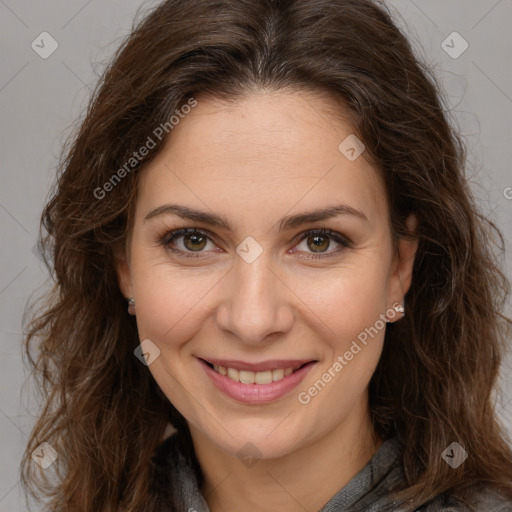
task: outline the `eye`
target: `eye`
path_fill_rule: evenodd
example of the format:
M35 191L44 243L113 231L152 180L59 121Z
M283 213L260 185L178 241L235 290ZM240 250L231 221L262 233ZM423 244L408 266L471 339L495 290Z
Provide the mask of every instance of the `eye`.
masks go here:
M171 231L167 233L160 239L160 243L168 249L173 252L185 255L187 257L195 258L200 257L199 254L193 254L203 252L209 241L213 246L208 233L204 231L194 228L183 228L177 230ZM173 244L178 246L178 248L171 247Z
M209 242L213 247L209 248L214 250L216 246L211 240L211 236L208 232L195 228L181 228L181 229L170 231L166 233L160 238L159 243L172 252L188 258L201 258L200 254L206 252ZM300 244L296 246L299 250L295 249L291 252L307 252L311 251L312 256L306 256L306 259L316 259L331 256L337 254L351 245L350 241L339 234L327 228L310 229L300 235ZM339 246L333 250L327 251L332 245L332 240ZM301 243L305 246L300 250Z
M305 253L309 251L314 255L305 257L308 259L316 259L331 256L337 254L345 248L350 247L350 242L339 234L327 228L319 228L306 231L301 236L301 243L296 246L300 252L300 246L303 245ZM327 251L331 246L333 240L339 247L327 252Z

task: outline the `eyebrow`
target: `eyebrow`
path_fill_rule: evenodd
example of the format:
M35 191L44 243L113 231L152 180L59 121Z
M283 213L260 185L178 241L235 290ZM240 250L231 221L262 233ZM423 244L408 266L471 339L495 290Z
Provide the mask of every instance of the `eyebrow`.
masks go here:
M279 222L279 230L292 229L304 224L325 220L341 215L348 215L356 217L368 222L368 219L364 213L346 204L341 204L328 207L281 218ZM152 209L145 217L143 222L159 216L172 214L184 219L204 223L216 227L220 227L232 232L234 232L228 221L222 216L204 211L195 209L181 205L173 204L165 204Z

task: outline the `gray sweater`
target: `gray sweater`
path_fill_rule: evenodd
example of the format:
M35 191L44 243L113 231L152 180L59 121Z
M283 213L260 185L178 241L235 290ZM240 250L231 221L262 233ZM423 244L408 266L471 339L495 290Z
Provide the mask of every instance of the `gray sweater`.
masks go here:
M400 461L400 445L395 437L384 442L367 465L328 501L318 512L392 512L404 510L403 504L390 502L388 496L391 489L403 482L403 473ZM160 500L161 512L211 512L200 490L197 474L180 451L179 435L175 434L159 447L159 458L156 463L158 468L159 487L155 491ZM512 512L512 502L491 489L486 489L478 492L472 504L476 512ZM422 506L416 511L427 512L466 512L471 510L448 495L441 495ZM168 492L171 484L175 497L170 501ZM178 504L176 509L170 507L169 503L174 500Z

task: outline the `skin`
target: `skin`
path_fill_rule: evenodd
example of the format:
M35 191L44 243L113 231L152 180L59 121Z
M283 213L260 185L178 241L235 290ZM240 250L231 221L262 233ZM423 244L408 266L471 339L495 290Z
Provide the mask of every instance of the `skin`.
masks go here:
M141 174L134 220L125 253L117 255L118 282L125 297L134 297L140 340L151 339L161 353L148 368L162 390L187 420L205 481L202 490L212 512L242 509L256 512L272 510L295 511L318 510L365 466L382 442L374 433L368 410L368 384L382 351L385 327L307 404L299 403L298 392L307 391L349 348L360 333L371 326L396 303L402 304L410 283L417 242L400 240L397 253L393 249L385 187L379 174L362 155L351 162L338 150L338 144L354 131L348 123L330 114L340 107L325 96L312 92L258 90L228 103L212 97L197 97L198 105L175 126L164 148ZM226 396L216 389L198 363L197 358L219 357L255 362L273 359L306 359L319 361L295 390L269 404L244 404ZM368 220L345 214L279 232L280 218L342 203L362 212ZM143 220L150 211L169 202L224 216L234 231L166 214ZM206 230L213 234L206 243L181 236L169 245L183 253L177 255L158 242L166 232L184 227ZM327 235L320 239L321 248L302 235L308 228L328 228L352 242L346 248ZM250 235L263 249L262 255L248 264L235 250ZM250 468L235 455L248 441L258 448L261 459ZM411 216L406 224L413 231L416 220ZM389 321L398 321L403 316L399 312ZM186 252L200 256L187 259Z

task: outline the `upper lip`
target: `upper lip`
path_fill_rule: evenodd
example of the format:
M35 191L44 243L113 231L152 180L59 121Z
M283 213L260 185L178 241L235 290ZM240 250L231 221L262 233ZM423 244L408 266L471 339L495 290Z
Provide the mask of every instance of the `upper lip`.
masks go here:
M214 365L246 371L258 372L276 369L285 369L291 367L295 369L309 362L316 361L311 359L293 360L287 360L281 359L269 360L257 363L250 363L239 360L229 360L209 358L200 358L205 361Z

